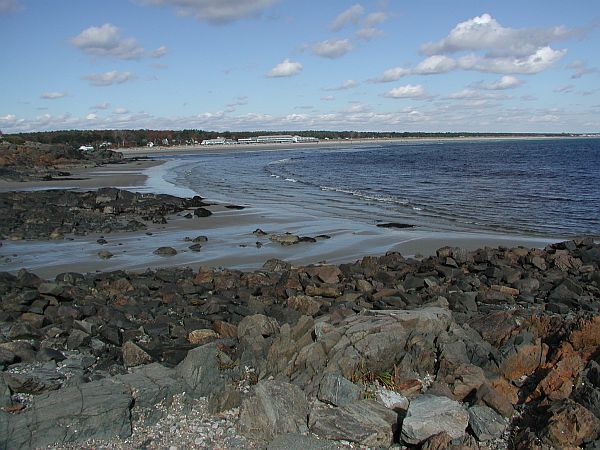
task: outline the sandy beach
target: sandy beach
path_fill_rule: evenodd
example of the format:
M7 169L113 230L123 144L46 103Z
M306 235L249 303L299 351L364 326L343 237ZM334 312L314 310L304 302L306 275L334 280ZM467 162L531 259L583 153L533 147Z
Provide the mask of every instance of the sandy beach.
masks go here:
M138 147L125 148L117 150L127 157L144 157L208 153L220 152L265 151L288 150L307 148L316 148L331 149L349 146L360 146L394 144L410 144L444 142L502 141L557 139L577 139L577 137L546 137L542 136L528 137L523 136L505 137L491 137L452 137L430 138L395 138L385 139L381 138L367 139L320 140L319 142L288 143L274 144L239 144L205 145L170 146Z

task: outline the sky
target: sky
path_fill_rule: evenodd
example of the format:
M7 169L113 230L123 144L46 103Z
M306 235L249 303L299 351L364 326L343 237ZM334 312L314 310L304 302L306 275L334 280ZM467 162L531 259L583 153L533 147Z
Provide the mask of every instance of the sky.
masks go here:
M121 129L125 128L229 130L327 130L457 132L600 132L600 3L596 0L501 0L375 0L371 1L257 0L0 0L0 130L5 133L70 129Z

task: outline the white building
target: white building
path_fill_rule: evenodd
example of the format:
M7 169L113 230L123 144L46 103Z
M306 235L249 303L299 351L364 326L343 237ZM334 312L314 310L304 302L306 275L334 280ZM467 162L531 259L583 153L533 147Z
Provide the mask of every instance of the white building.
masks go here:
M257 143L291 143L295 142L293 136L289 135L271 135L269 136L260 136L256 137Z
M294 142L298 143L309 142L319 142L319 139L315 137L309 137L297 136L297 135L293 137L294 141Z
M91 146L81 145L83 146L80 146L79 150L84 151L93 151L95 147Z

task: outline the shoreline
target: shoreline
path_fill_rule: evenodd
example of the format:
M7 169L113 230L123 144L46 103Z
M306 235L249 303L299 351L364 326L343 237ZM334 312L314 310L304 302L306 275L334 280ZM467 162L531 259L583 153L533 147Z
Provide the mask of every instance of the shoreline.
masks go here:
M166 225L148 224L148 231L120 232L81 236L67 235L66 239L57 241L5 241L0 250L0 269L15 272L22 268L30 269L45 277L52 277L61 272L73 271L94 272L122 269L139 271L148 268L186 266L196 269L202 266L223 267L247 271L260 269L265 261L273 258L285 260L295 265L304 265L324 262L336 264L349 263L366 256L378 256L390 251L397 251L407 257L427 257L435 254L437 249L445 246L462 247L472 250L489 246L518 246L542 248L549 244L565 240L570 237L515 234L481 229L470 231L461 230L395 229L383 229L376 226L377 222L365 223L349 219L328 220L305 217L303 211L252 205L248 205L242 210L231 210L223 206L230 202L235 203L236 199L232 198L216 203L209 197L211 217L184 219L185 212L171 217ZM50 182L30 182L0 183L0 191L68 188L79 190L88 190L103 187L118 187L141 192L165 193L185 197L193 196L194 192L165 180L163 174L180 160L176 159L133 161L122 164L74 170L71 177L86 176L85 180L58 180ZM267 238L259 239L252 233L257 228L276 234L292 233L301 236L329 235L331 239L285 246L272 242ZM209 238L200 252L190 251L186 238L193 238L204 234ZM178 252L175 257L155 256L152 251L161 246L174 247ZM99 250L108 250L116 256L107 261L98 257ZM102 237L109 242L100 246L96 241ZM258 148L251 144L250 151ZM234 150L244 150L235 145Z
M327 140L316 142L269 144L249 144L195 145L165 147L157 146L151 148L145 147L133 147L114 150L121 153L126 157L143 157L198 154L238 151L242 152L288 150L307 148L317 148L321 147L332 148L354 145L362 146L367 145L398 144L414 144L444 142L502 141L527 140L585 139L594 139L594 137L572 137L568 136L562 137L555 136L549 137L544 136L534 137L489 137L469 137L407 138L391 138Z

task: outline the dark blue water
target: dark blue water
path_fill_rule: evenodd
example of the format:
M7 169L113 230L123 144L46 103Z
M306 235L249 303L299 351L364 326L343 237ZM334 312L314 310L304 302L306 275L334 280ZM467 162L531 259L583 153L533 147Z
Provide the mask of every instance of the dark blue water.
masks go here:
M419 225L429 225L434 229L451 227L548 235L600 235L600 139L546 139L538 140L447 142L361 146L333 149L293 149L285 151L224 153L194 157L179 172L179 182L209 197L231 201L242 201L252 205L264 203L286 205L304 205L309 213L354 217L358 220L401 220Z

